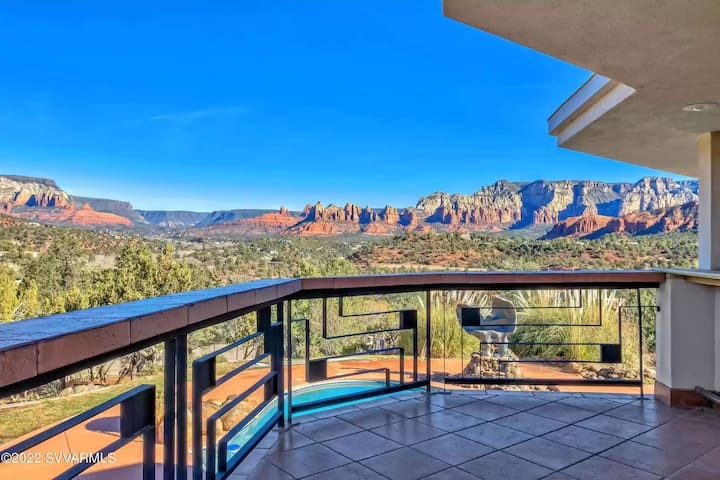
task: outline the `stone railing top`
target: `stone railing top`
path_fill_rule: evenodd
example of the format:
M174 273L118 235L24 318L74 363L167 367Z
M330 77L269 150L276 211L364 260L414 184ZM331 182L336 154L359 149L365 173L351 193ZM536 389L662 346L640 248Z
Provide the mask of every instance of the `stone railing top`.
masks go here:
M15 322L0 325L0 388L42 375L49 376L64 368L78 365L96 358L159 339L164 335L203 323L229 313L250 309L255 306L277 302L294 295L308 297L335 294L416 289L466 287L519 288L544 285L609 286L659 285L665 278L665 273L657 271L563 271L559 272L487 272L429 273L263 280L204 290L187 292Z
M0 325L0 387L14 383L128 347L221 315L281 299L300 290L302 282L298 279L271 279L196 291L186 292L119 304L24 320Z

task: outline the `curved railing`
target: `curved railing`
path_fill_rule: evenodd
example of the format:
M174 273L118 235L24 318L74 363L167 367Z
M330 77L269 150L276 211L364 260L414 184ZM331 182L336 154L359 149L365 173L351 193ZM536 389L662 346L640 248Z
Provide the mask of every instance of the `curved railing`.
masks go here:
M164 479L186 478L188 470L188 405L192 405L192 479L224 479L274 426L288 423L294 413L411 388L429 387L433 376L431 349L433 332L431 325L433 292L461 290L504 291L551 289L627 289L656 288L664 281L665 273L650 271L574 271L570 272L495 272L429 273L322 278L266 280L200 291L195 291L0 325L0 398L19 393L112 359L160 343L164 345L162 432L162 470ZM380 366L353 366L350 373L343 371L330 374L327 369L358 356L358 351L310 358L310 321L292 316L295 302L322 300L321 341L388 333L409 336L407 346L366 347L360 355L399 353L397 370L386 361ZM254 312L257 317L256 333L192 361L191 399L188 403L188 334ZM294 371L304 372L303 384L355 375L380 374L376 388L298 403L293 403ZM213 414L203 420L202 397L218 385L262 363L268 373ZM372 312L348 313L343 300L356 296L401 294L416 291L425 311L403 308ZM338 318L355 318L360 326L368 315L398 315L397 326L330 334L328 330L327 299L338 299ZM263 351L246 364L218 377L215 363L217 358L232 348L263 337ZM258 389L264 389L263 400L219 440L214 429L216 422ZM262 425L231 453L229 441L262 413ZM293 325L305 323L305 345L302 363L295 362ZM454 375L446 372L437 379L446 383L489 383L493 381ZM42 440L60 432L57 426L34 438ZM71 426L88 416L88 412L60 425ZM603 347L604 360L614 360L612 348ZM144 479L154 478L154 469L144 468ZM61 479L77 473L78 468L68 470ZM277 410L271 416L266 415L270 404ZM424 373L417 362L424 355ZM27 442L4 449L10 452ZM406 369L406 356L413 364ZM127 401L123 395L114 402Z

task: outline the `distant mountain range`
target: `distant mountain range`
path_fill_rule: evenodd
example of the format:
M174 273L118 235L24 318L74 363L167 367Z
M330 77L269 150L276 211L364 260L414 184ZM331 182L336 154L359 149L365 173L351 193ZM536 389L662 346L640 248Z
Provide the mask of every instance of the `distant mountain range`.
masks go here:
M301 213L286 210L236 209L210 212L137 210L127 201L73 196L61 189L54 180L14 175L0 175L0 213L43 223L84 226L94 228L116 228L166 231L195 236L267 235L278 234L313 236L327 236L345 234L391 235L405 230L420 231L492 232L533 228L547 231L546 238L565 236L590 237L612 232L639 234L696 228L698 189L697 181L677 181L669 178L647 177L633 183L611 183L584 180L516 182L500 180L469 195L438 192L420 198L414 207L398 208L390 206L375 208L348 203L344 206L308 204Z

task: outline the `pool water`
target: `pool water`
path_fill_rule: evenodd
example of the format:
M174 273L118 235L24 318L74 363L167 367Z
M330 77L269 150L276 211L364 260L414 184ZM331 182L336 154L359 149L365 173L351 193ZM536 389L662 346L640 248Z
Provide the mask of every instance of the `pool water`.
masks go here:
M312 384L300 387L293 391L292 400L295 406L311 402L383 388L387 385L383 381L359 380L352 381L340 381ZM275 400L264 409L235 436L229 441L227 455L229 459L267 422L277 408L277 401ZM344 405L354 404L384 397L379 395L367 399L345 402L309 410L294 414L295 417L340 407ZM285 409L287 414L289 405L286 400Z
M380 389L385 388L386 384L382 381L360 380L350 381L329 382L304 386L299 388L293 392L293 404L297 406L315 401L363 392L375 389ZM322 407L294 414L296 416L337 408L340 406L361 402L365 400L355 400L326 407ZM372 397L366 400L373 400L378 397ZM288 407L286 404L286 414Z

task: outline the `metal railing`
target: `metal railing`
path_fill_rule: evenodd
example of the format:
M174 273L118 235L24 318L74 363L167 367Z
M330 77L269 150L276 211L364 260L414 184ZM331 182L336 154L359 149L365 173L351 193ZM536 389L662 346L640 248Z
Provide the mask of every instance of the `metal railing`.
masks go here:
M38 464L47 459L37 452L27 452L48 440L84 423L118 405L120 406L120 438L112 443L93 453L83 452L85 457L72 467L53 477L57 480L72 479L137 438L142 437L143 444L142 467L142 480L155 480L155 388L151 385L141 385L76 416L51 427L0 452L3 463L17 462L31 464ZM62 457L58 455L59 459L54 460L57 464Z
M323 340L336 340L371 335L408 331L412 331L412 356L413 360L412 381L406 383L405 364L405 348L396 346L384 348L369 348L360 352L311 358L310 340L311 334L311 322L308 318L292 319L288 324L288 339L293 338L292 324L303 323L305 340L304 362L305 370L305 380L309 383L321 382L378 372L384 373L385 386L349 394L338 395L332 398L297 403L293 402L293 381L292 368L288 368L288 421L292 421L292 414L341 403L345 403L366 398L430 385L428 380L418 381L418 329L417 310L401 309L387 311L346 314L343 308L343 297L338 297L338 317L343 318L365 318L371 316L398 314L398 327L378 328L348 333L329 334L328 297L322 297L321 330ZM359 368L350 373L329 375L327 363L355 357L392 353L397 352L399 357L397 382L394 386L390 381L391 371L388 367L368 368ZM287 349L287 365L293 365L293 349L290 343ZM292 313L292 303L289 302L288 311Z
M0 326L0 397L16 394L116 357L160 343L164 346L162 430L163 436L160 459L163 480L187 479L189 448L192 452L192 479L225 479L274 427L291 427L293 414L414 388L430 389L430 384L489 383L490 379L459 377L445 371L433 374L432 359L432 336L441 334L433 328L433 293L460 290L504 291L550 289L622 289L657 288L665 276L659 272L507 272L499 273L417 274L266 281L199 292L192 292L47 318L22 321ZM35 447L115 405L121 405L121 439L106 448L117 448L125 441L143 435L143 480L154 477L156 419L154 386L141 386L4 450L17 453ZM302 362L307 383L312 385L355 376L372 376L373 387L349 394L343 393L309 401L292 401L300 383L292 375L298 359L293 356L293 325L304 325L305 345ZM192 361L191 370L188 364L188 334L253 313L257 316L255 332ZM312 355L311 338L317 339L316 350L322 351L324 343L363 336L393 334L404 343L354 352ZM397 295L410 293L423 304L417 308L393 307L374 312L348 313L346 299L371 295ZM268 371L251 383L232 391L236 396L203 419L203 398L221 386L234 388L232 381L251 372L256 376L262 368ZM218 376L217 361L226 351L262 341L264 347L249 361ZM262 393L262 401L241 417L218 439L217 422L256 393ZM358 330L331 334L328 299L338 299L338 318L357 319ZM297 301L321 300L322 308L319 318L293 318ZM383 360L375 364L352 367L333 373L328 368L358 358ZM372 316L397 319L397 325L379 328L363 322ZM67 325L70 319L78 319L83 329L68 329L58 334L52 325ZM71 478L92 465L92 461L74 467L58 478ZM540 379L514 378L502 382L522 384L529 382L542 383ZM232 442L252 424L253 430L230 449ZM605 360L622 360L611 356L612 348L605 347ZM412 360L412 372L406 372L406 357ZM86 350L74 348L81 341L90 346ZM191 430L188 423L188 404L192 409ZM598 381L577 380L585 384L606 384ZM319 323L319 338L310 336ZM420 372L420 359L425 361L425 372ZM90 335L97 339L93 345L86 339ZM51 355L57 351L68 351L67 355ZM110 342L105 331L115 335ZM527 343L509 341L509 346ZM602 350L602 342L591 342ZM190 402L186 395L190 383Z
M579 358L503 358L498 361L505 363L554 364L585 364L620 365L625 362L623 332L625 326L623 311L634 310L636 319L637 343L637 364L639 373L636 378L599 378L593 379L577 378L529 377L500 378L496 376L481 376L449 375L443 379L448 384L507 385L617 386L639 387L640 396L644 398L644 375L643 314L645 309L659 310L656 305L642 305L640 288L626 290L634 298L635 304L628 305L622 304L616 306L616 340L612 342L602 341L508 341L482 340L478 343L480 347L510 347L514 346L527 347L597 347L597 359ZM511 307L515 310L526 312L536 310L581 310L587 308L597 308L597 322L560 323L556 322L527 323L523 322L493 323L492 327L509 327L514 329L521 327L528 329L561 328L584 330L606 327L607 316L603 307L603 295L606 289L601 289L582 287L577 297L580 301L575 305L531 306ZM477 328L481 326L476 321L478 308L463 308L463 314L460 321L463 328ZM587 305L583 293L591 290L598 292L597 305Z
M282 323L270 323L271 311L269 307L258 311L257 332L196 360L192 364L193 379L192 386L192 416L193 480L202 480L204 471L206 480L225 479L275 425L283 426L284 422L282 351ZM205 420L206 439L204 457L202 435L203 428L202 409L203 395L266 360L270 361L270 371L244 391L222 406ZM218 378L216 370L217 357L232 349L264 336L264 352L253 359ZM264 388L264 400L235 425L218 442L216 427L218 421L248 398L261 387ZM247 442L228 459L228 443L250 423L271 407L275 403L275 411L270 413Z

